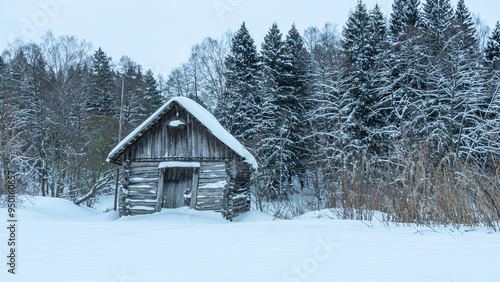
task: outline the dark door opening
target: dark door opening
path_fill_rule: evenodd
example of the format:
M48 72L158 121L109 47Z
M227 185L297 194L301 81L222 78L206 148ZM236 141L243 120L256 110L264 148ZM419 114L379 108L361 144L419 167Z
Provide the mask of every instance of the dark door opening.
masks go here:
M162 208L176 208L181 207L186 205L185 196L184 196L187 192L191 190L192 186L193 176L193 168L181 167L170 167L164 169L163 186L163 197L162 201L163 203Z

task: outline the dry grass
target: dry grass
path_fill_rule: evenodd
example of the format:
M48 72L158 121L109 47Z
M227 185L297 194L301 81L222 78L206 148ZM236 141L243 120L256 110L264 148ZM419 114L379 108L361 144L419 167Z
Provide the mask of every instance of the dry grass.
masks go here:
M420 150L421 153L400 153L391 159L369 158L364 153L354 165L343 165L344 169L338 172L334 181L337 185L326 193L325 203L327 207L341 209L340 217L346 219L371 220L374 211L382 211L385 215L385 220L400 223L413 223L421 225L451 225L455 227L464 226L472 227L481 226L486 226L495 230L500 230L500 189L499 180L500 170L492 163L488 165L467 162L452 155L445 156L439 161L433 160L425 150Z

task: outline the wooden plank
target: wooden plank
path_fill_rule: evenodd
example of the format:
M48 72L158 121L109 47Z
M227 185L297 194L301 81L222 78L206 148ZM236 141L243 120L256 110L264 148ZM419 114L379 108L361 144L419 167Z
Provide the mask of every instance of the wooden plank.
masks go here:
M154 210L130 210L129 208L128 213L129 211L129 215L138 215L151 214L155 212Z
M143 199L129 199L126 201L130 206L131 207L143 206L148 207L155 207L156 203L156 201L155 200ZM152 201L154 202L149 202Z
M155 186L154 188L128 188L129 194L132 192L137 192L134 194L151 194L156 195L157 190Z
M216 178L225 178L227 175L226 171L224 170L220 171L200 171L199 176L201 178L211 178L209 179Z
M131 177L128 179L129 183L134 183L151 182L157 182L159 179L159 177L158 177L154 176L156 177Z
M226 178L210 178L212 179L204 178L199 178L199 183L198 187L199 187L206 184L211 183L223 182L226 181Z
M202 190L198 189L198 197L203 198L201 197L206 198L211 197L222 198L224 194L224 193L223 189Z
M131 162L131 168L142 167L146 167L157 168L160 162L158 161L147 161L139 162L135 161L137 162Z
M197 205L206 204L213 204L226 203L227 200L223 198L204 198L202 199L198 199L197 204Z
M130 174L130 178L151 178L158 177L159 175L159 171L157 170L158 171L142 172L131 172Z
M196 169L193 169L193 176L191 193L191 197L190 208L191 208L195 209L196 207L198 191L198 168L194 168Z
M158 171L158 167L157 166L155 167L133 167L131 168L131 172L141 173L142 172L156 172Z
M163 194L164 184L164 173L165 169L160 169L159 172L160 176L159 174L158 188L156 192L156 199L157 203L155 207L156 211L161 211L161 206Z
M129 195L127 198L127 199L138 200L156 200L156 194L150 193L152 194L137 193L137 191L134 191L134 193Z
M219 211L223 210L223 205L200 205L196 207L196 210L206 210Z

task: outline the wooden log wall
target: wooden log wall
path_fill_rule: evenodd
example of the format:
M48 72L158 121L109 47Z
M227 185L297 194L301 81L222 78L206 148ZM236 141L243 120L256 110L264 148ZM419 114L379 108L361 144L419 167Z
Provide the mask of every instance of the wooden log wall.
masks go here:
M231 220L238 215L250 210L250 193L249 189L250 177L251 171L248 165L240 160L234 160L227 163L227 172L230 177L229 186L229 191L227 197L227 205L225 213L225 217L229 220Z
M159 172L158 168L159 162L134 162L126 161L123 166L122 187L120 195L120 216L124 215L147 214L157 212L157 192L158 188Z
M229 178L226 172L226 166L225 162L200 162L200 167L198 177L198 185L196 193L196 210L207 210L224 211L226 207L227 198L224 196L227 195L227 185Z

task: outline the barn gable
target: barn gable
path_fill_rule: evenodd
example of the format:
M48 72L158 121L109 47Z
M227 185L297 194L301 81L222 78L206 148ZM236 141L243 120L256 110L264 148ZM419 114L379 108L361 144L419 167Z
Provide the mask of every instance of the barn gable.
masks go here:
M225 158L230 153L228 149L232 151L253 168L257 169L257 162L250 152L229 133L225 130L211 113L191 99L183 97L176 97L171 99L119 143L108 155L107 161L112 163L121 164L125 157L130 157L136 159L160 159L167 157L190 158L188 157ZM199 136L198 141L205 141L209 143L197 143L195 134L202 134L207 136Z
M257 167L255 159L234 137L230 135L208 111L192 100L182 97L177 97L170 100L117 145L110 153L107 160L121 166L120 215L130 215L157 212L164 208L173 208L183 206L188 206L195 209L220 211L229 219L250 209L249 183L251 171Z

